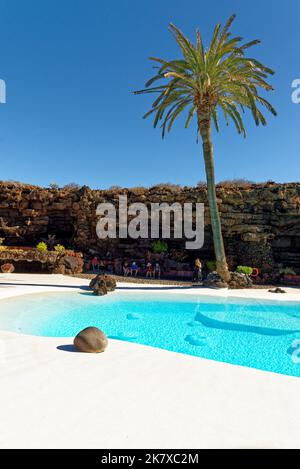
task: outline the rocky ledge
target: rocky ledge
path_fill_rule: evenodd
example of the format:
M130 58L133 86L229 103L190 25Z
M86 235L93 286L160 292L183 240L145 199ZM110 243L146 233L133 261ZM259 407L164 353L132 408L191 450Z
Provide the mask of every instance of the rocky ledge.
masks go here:
M128 189L116 188L108 190L92 190L87 187L62 189L52 188L47 189L24 184L8 183L0 183L0 236L4 236L6 244L16 246L34 246L44 237L55 234L61 243L86 253L93 251L103 256L110 256L116 258L128 258L145 257L145 253L151 248L151 240L129 240L123 239L99 240L96 235L96 207L101 202L111 202L118 206L118 195L123 194L127 195L129 203L142 202L149 204L153 202L181 203L186 202L201 202L205 204L205 244L198 254L203 259L214 259L213 247L206 188L204 184L197 187L182 187L161 184L148 189L140 187ZM264 184L226 184L217 186L218 207L220 211L226 250L231 270L235 270L236 265L248 265L259 267L264 264L291 267L300 274L300 183L277 184L271 182ZM185 240L171 239L168 243L170 250L184 251ZM190 257L196 253L188 252Z
M63 253L54 251L40 251L36 249L20 249L16 248L10 249L6 247L0 247L0 264L5 270L8 263L14 266L20 264L40 264L44 271L56 274L78 274L82 272L83 266L83 257L82 253L76 253L72 251L64 251Z

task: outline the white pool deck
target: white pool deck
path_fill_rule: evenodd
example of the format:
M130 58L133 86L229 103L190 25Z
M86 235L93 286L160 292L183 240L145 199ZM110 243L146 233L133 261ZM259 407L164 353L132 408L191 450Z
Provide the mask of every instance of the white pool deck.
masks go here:
M0 448L221 448L300 448L300 379L212 361L135 344L110 340L108 350L102 354L85 354L59 350L58 346L71 344L73 339L34 337L0 331ZM88 280L52 275L0 274L0 313L5 314L1 298L44 291L57 291L75 289L88 284ZM300 290L288 288L285 295L273 295L264 290L220 291L197 289L198 295L213 294L300 301ZM126 287L141 289L146 285L120 284ZM195 293L195 289L177 289L183 294ZM164 287L171 295L175 291Z

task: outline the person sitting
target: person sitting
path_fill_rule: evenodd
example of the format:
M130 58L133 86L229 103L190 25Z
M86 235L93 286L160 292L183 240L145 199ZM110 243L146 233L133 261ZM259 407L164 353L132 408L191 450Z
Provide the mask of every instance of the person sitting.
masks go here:
M130 272L132 277L134 275L136 277L138 273L139 269L139 268L135 261L133 261L131 265Z
M124 276L128 276L130 271L129 267L128 262L125 262L123 266L123 274Z
M154 279L155 277L159 279L161 275L161 271L160 264L157 262L156 261L154 268Z
M148 262L146 266L146 278L151 278L153 275L153 268L151 262Z

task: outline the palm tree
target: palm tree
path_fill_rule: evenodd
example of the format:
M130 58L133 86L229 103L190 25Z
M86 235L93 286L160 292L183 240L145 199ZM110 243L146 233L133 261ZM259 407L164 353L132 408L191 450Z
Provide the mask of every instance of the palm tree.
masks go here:
M263 107L276 116L276 112L269 102L259 95L260 88L267 91L273 90L272 86L265 80L274 72L255 59L246 56L245 51L260 42L258 39L244 44L241 37L230 38L230 27L236 16L232 14L223 28L220 23L215 27L210 45L205 50L199 29L196 33L196 45L192 44L173 23L169 27L181 51L181 57L173 60L165 60L158 58L151 58L156 64L157 72L146 84L144 89L133 93L140 94L154 93L158 95L153 103L150 111L145 114L144 118L154 114L154 128L160 123L163 137L166 131L170 131L175 120L181 115L183 111L188 111L185 125L186 129L195 115L197 124L197 137L201 135L207 182L207 187L216 260L218 273L225 282L229 281L230 277L226 259L216 195L213 150L211 137L212 121L219 132L219 122L218 115L221 110L227 124L232 120L239 134L246 136L245 129L241 115L247 108L251 111L256 125L266 125L266 120L259 107ZM157 86L151 86L161 79L164 83Z

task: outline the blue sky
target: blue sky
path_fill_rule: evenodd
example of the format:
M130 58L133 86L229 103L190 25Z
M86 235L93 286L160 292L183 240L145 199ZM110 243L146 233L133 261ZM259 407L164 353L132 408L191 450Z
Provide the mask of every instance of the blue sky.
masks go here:
M12 179L46 186L53 180L61 185L71 182L102 188L114 185L126 186L149 185L164 182L192 185L205 178L201 147L195 143L195 127L185 131L178 123L163 142L159 130L153 130L151 121L141 119L151 103L148 96L132 96L130 91L141 88L152 72L149 56L172 58L178 56L177 48L167 28L172 21L191 37L198 25L207 42L215 22L223 21L234 12L238 14L233 30L247 40L259 38L263 43L252 51L257 57L277 71L272 82L277 91L268 96L277 109L278 117L268 116L268 128L256 128L250 118L246 120L248 132L246 141L232 128L222 127L220 135L214 135L217 180L243 178L257 181L274 180L280 182L299 180L299 128L300 104L296 105L291 102L291 82L300 76L300 0L148 0L0 0L0 42L1 46L0 77L7 83L7 104L0 106L0 131L1 179Z

